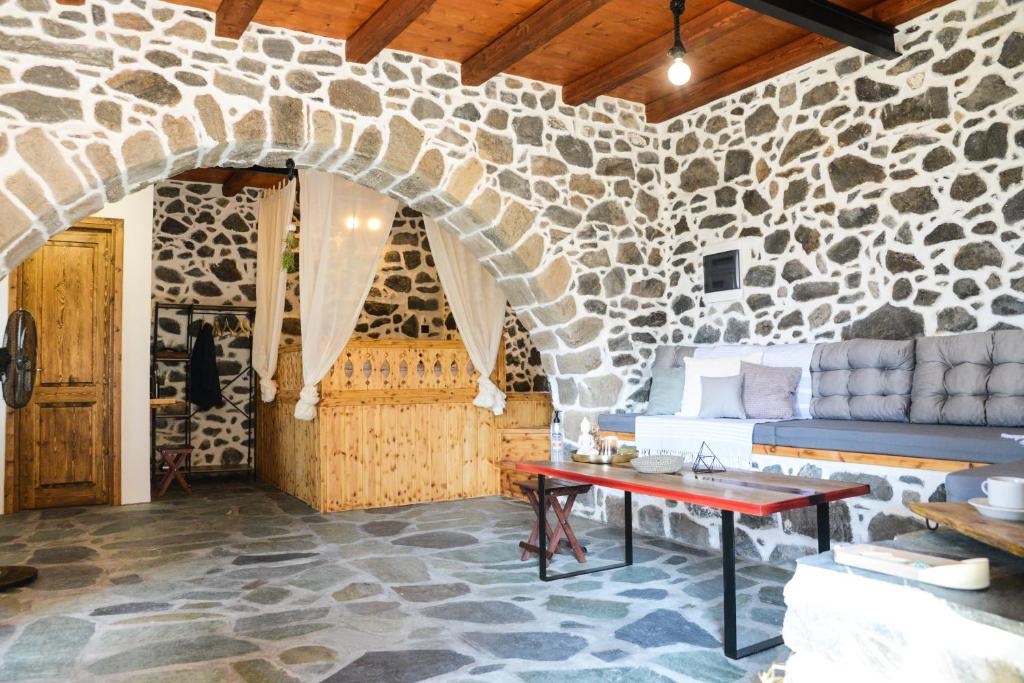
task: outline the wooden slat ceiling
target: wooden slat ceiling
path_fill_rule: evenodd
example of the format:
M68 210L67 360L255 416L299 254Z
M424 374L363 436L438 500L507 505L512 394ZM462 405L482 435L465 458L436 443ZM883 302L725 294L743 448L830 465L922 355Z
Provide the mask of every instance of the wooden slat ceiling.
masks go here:
M171 180L195 183L221 185L224 196L234 196L247 187L259 189L265 189L277 186L285 180L281 174L265 173L254 171L219 168L200 168L185 172L171 178Z
M464 63L464 81L477 82L492 75L493 70L566 87L566 101L575 104L574 93L583 93L587 100L599 93L646 104L650 122L664 121L841 48L829 39L813 37L807 31L722 0L688 0L683 20L683 40L687 43L691 27L695 37L687 59L694 73L691 83L681 87L672 86L665 77L669 58L656 59L660 45L671 46L672 17L666 0L347 0L178 0L179 4L206 9L234 22L251 14L253 22L341 39L357 38L358 53L351 57L366 62L385 46L389 48ZM945 4L950 0L835 0L838 5L890 23L902 23ZM643 60L641 73L629 73L625 67L634 60ZM621 77L611 80L599 77L613 72ZM606 69L618 60L618 70Z

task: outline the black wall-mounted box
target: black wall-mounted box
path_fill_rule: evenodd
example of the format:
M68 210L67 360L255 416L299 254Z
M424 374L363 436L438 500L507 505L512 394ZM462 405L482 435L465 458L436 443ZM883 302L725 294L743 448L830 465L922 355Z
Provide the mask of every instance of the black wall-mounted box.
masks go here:
M725 251L703 256L704 283L704 290L705 294L735 290L740 288L740 253L738 249Z

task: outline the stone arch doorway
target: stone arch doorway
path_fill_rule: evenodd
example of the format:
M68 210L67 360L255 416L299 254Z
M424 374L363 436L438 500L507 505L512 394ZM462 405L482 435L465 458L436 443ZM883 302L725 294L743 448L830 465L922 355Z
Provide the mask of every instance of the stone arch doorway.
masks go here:
M168 115L161 130L140 130L124 139L118 151L101 142L89 143L84 152L96 174L92 185L76 184L71 168L84 169L77 155L65 156L68 144L49 130L31 127L13 135L13 147L23 164L48 184L44 187L16 171L6 183L17 185L22 203L43 210L29 218L21 234L8 236L3 265L6 273L74 221L101 211L105 204L183 172L210 163L237 166L283 166L287 159L295 159L299 167L323 170L373 188L438 221L442 227L462 237L463 242L496 277L513 308L530 329L536 324L530 307L550 307L571 288L572 270L565 256L545 259L545 238L533 225L537 212L519 200L502 195L485 160L473 155L451 160L411 120L394 115L385 126L375 122L358 129L352 122L335 120L304 107L298 116L310 122L312 137L294 138L285 150L273 131L263 141L248 135L267 128L253 122L261 116L272 121L285 115L281 112L249 112L234 129L241 136L233 140L201 142L212 114L199 112L194 120ZM549 376L558 366L549 354L543 365ZM60 206L49 200L50 196L61 198ZM182 135L194 144L182 145Z
M619 405L626 379L635 386L667 319L667 297L647 291L632 299L631 285L635 279L668 280L660 253L671 234L659 222L662 185L659 131L646 127L639 108L614 99L576 108L563 106L557 87L501 75L478 87L462 86L454 63L387 51L368 65L345 63L342 41L256 26L237 41L215 38L213 14L180 6L105 6L88 4L84 11L54 4L39 7L28 24L7 29L0 53L0 181L0 271L7 272L65 226L142 186L195 167L279 165L291 156L300 166L334 172L389 194L462 236L464 242L496 276L542 354L547 375L557 382L556 405L595 412Z

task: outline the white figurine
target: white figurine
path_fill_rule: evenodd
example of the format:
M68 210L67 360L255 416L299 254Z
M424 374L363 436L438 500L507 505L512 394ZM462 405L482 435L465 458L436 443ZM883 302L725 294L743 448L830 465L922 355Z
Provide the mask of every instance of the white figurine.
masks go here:
M597 455L596 441L592 433L592 424L587 418L583 418L580 425L581 433L577 441L577 453L582 456L593 456Z

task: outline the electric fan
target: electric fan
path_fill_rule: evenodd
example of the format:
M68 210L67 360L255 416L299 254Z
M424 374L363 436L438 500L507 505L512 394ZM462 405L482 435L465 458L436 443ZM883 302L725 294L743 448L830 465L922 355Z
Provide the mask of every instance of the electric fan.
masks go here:
M27 310L17 309L9 316L0 353L0 380L4 400L9 407L16 409L26 406L31 398L35 381L37 340L35 322L32 315ZM0 566L0 591L29 583L37 577L38 572L34 567L24 566Z

